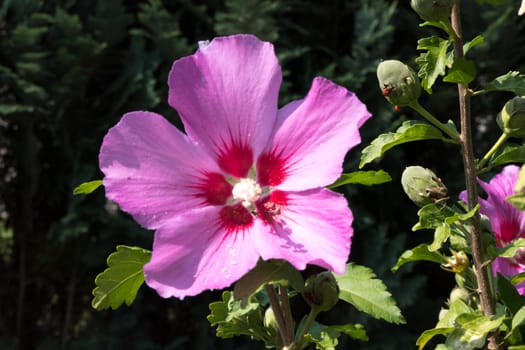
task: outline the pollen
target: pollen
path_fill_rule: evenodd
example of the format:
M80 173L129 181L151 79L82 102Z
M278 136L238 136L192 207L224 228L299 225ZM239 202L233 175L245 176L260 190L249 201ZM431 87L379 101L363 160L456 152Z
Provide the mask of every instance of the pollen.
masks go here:
M236 184L234 186L232 190L232 195L235 200L239 200L245 208L251 207L260 197L262 190L260 186L257 182L252 179L247 178L243 178Z

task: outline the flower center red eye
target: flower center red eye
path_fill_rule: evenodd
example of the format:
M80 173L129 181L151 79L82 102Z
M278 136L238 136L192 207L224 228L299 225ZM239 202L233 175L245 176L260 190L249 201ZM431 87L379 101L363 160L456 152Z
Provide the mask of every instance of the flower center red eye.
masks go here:
M258 182L263 186L276 186L282 183L286 179L287 175L285 165L285 161L283 158L276 155L272 152L273 153L269 153L261 154L257 161L257 172Z
M253 164L253 153L250 147L246 145L234 144L230 146L224 146L225 151L221 153L218 160L218 164L222 170L238 178L243 178L247 177L249 170Z
M222 174L214 173L207 173L202 180L201 183L195 186L198 190L197 197L202 197L205 199L205 203L209 205L224 205L232 194L232 190L233 186L226 180Z
M279 191L274 191L268 196L256 202L257 214L266 224L270 224L274 223L275 219L281 212L281 208L288 203L288 199L285 192Z
M226 206L221 210L220 214L221 226L224 227L227 233L236 233L244 230L248 228L253 224L254 218L252 214L240 203L230 206Z

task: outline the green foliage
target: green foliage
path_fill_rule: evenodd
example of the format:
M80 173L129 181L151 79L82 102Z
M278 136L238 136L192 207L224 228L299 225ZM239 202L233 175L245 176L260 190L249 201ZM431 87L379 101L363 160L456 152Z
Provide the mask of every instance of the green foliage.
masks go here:
M525 95L525 74L521 74L517 71L510 71L503 75L497 77L484 86L484 92L494 91L508 91L513 93L519 96Z
M497 151L491 158L489 162L489 167L494 167L503 165L511 163L525 163L525 146L518 144L507 144L505 147Z
M296 291L301 292L304 286L304 281L299 271L293 267L290 263L280 260L271 260L267 261L259 260L255 268L250 271L239 280L236 283L233 291L233 295L236 300L242 299L245 300L250 297L266 284L277 283L283 286L290 286Z
M355 325L351 324L326 326L317 322L314 322L308 333L305 336L305 340L315 345L318 350L333 350L339 343L338 339L341 334L345 334L354 339L366 341L368 340L365 329L362 325ZM301 321L301 323L298 328L301 329L301 324L305 322L306 318Z
M396 264L392 269L393 272L396 272L400 267L409 262L422 261L428 261L435 262L441 264L446 263L446 258L440 253L434 250L430 250L429 246L426 244L420 244L420 245L412 249L405 251L399 258Z
M380 135L375 139L368 146L363 149L359 166L360 169L365 165L383 156L384 153L395 146L409 142L427 140L439 140L448 141L439 129L429 124L422 122L409 120L411 121L406 121L394 132L385 133Z
M447 56L447 51L451 44L451 41L436 36L432 36L427 38L423 38L418 41L417 49L424 51L416 60L416 62L420 68L418 72L419 77L422 79L421 84L426 91L430 94L432 93L432 87L439 76L445 75L446 67L450 67L452 64L452 60L451 56Z
M380 184L388 182L392 180L391 176L383 170L377 171L358 171L350 173L345 173L331 185L327 187L331 189L344 185L349 184L359 184L369 186Z
M397 324L405 323L405 320L395 302L388 291L382 281L378 279L371 269L351 263L349 263L344 275L334 275L340 287L340 299L345 301L351 304L359 310L368 314L376 318L383 319L389 322Z
M476 69L475 64L471 61L463 59L455 59L450 69L447 74L443 79L444 82L455 83L461 83L467 85L475 79L476 73Z
M102 180L95 180L93 181L85 182L76 187L73 191L73 195L84 194L89 194L96 190L98 188L103 184Z
M246 335L254 339L262 341L269 345L274 344L277 335L275 329L264 327L263 320L262 303L254 297L247 301L243 301L235 300L232 292L226 291L222 293L222 301L214 302L209 305L210 314L206 317L212 326L217 326L216 335L222 338L229 338L240 335Z
M138 290L144 282L143 266L150 260L151 252L147 250L137 247L131 247L120 245L116 249L107 259L108 268L97 276L95 280L96 287L93 291L92 307L98 310L101 310L109 308L116 309L124 303L128 306L132 304L136 297Z

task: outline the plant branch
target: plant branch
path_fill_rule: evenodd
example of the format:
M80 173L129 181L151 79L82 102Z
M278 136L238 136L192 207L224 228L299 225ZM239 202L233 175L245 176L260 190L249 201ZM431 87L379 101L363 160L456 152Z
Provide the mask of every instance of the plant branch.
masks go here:
M271 308L272 308L278 327L281 338L285 347L287 347L293 343L293 334L291 338L289 334L287 334L285 318L284 317L282 308L274 288L272 285L266 284L265 289L269 299Z
M458 84L461 132L461 146L469 210L475 207L478 203L477 187L476 176L477 176L472 143L471 111L470 106L470 95L468 91L468 87L463 84ZM483 266L484 248L481 241L481 223L479 211L471 218L471 245L472 255L477 277L479 298L481 307L485 315L495 315L495 303L490 284L487 268ZM463 41L460 12L460 0L455 0L451 16L452 26L456 34L454 42L454 54L456 58L463 58L464 54L463 49ZM489 337L489 349L499 349L497 338L493 335Z
M438 128L444 133L450 137L454 142L458 143L460 140L459 134L451 129L450 129L444 124L442 123L436 118L427 110L422 106L420 105L418 101L416 101L408 106L413 109L426 119L432 124Z
M507 134L503 133L502 133L498 140L496 142L480 161L477 167L477 169L479 172L497 150L505 143L508 138Z

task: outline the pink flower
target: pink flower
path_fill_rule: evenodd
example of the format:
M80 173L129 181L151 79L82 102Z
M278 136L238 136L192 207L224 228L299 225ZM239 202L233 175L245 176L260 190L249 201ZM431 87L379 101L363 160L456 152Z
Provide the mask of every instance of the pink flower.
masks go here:
M516 239L525 237L525 213L516 208L506 200L507 197L513 195L520 168L514 165L510 165L505 167L502 171L491 179L489 183L478 180L479 183L488 195L486 200L481 198L479 199L480 207L480 212L488 217L498 245L500 247L504 247ZM495 276L498 272L506 276L512 276L525 271L525 251L520 250L513 258L496 258L492 265L492 269ZM520 294L525 294L525 282L515 286ZM466 197L466 193L462 193L462 200Z
M307 97L277 108L279 90L282 77L280 67L271 44L250 35L235 35L201 43L197 53L174 62L168 80L170 105L177 110L184 125L186 134L181 132L160 115L143 111L127 113L105 136L99 158L107 197L114 201L144 227L155 230L151 261L144 266L145 282L163 297L196 295L204 290L227 287L254 267L258 259L285 259L299 269L304 269L307 264L315 264L343 274L350 249L353 216L343 196L325 189L341 175L343 161L347 151L360 142L359 128L370 116L365 107L353 93L323 78L315 78Z

